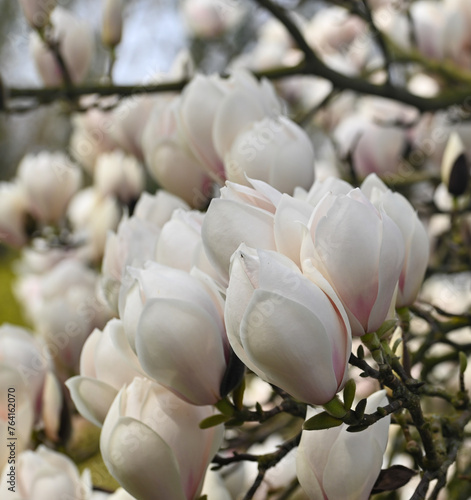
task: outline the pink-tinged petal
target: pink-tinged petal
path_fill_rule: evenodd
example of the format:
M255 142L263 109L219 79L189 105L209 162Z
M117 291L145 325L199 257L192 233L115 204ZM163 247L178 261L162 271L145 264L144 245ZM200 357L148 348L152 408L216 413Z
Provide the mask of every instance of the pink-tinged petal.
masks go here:
M262 248L272 250L276 249L273 231L274 218L272 214L258 208L227 200L213 199L206 215L202 229L202 237L208 257L217 270L227 279L229 275L230 258L241 243L245 243L249 246L255 248Z
M366 331L371 332L378 329L387 317L404 261L404 242L400 231L396 224L383 211L382 216L383 221L382 236L382 242L379 259L378 272L377 276L378 282L378 296L370 313Z
M278 294L256 289L249 304L241 326L241 341L247 354L257 369L255 373L260 374L261 369L267 381L280 387L296 398L312 404L322 404L328 402L339 390L333 362L335 346L331 344L330 334L318 318L305 307ZM339 327L340 324L327 325L329 329Z
M190 402L199 405L212 405L220 399L219 388L226 366L222 333L214 319L204 310L189 302L173 299L150 299L144 307L138 327L136 342L137 354L145 371L153 378Z
M327 278L341 299L346 309L355 316L366 330L370 313L374 305L378 294L377 276L380 256L382 225L380 217L367 205L363 203L355 203L345 197L336 199L334 208L323 218L319 222L315 230L315 237L314 244L321 262L328 273ZM313 264L317 266L315 258Z
M418 294L424 278L425 273L428 263L430 246L427 233L424 227L418 219L416 227L409 245L400 279L397 301L397 306L400 307L412 304L416 298Z
M109 471L118 481L122 487L135 497L141 500L188 500L182 489L179 467L175 457L171 449L164 440L144 423L129 417L121 417L109 434L106 439L100 439L100 447L104 461ZM148 464L154 464L153 468ZM159 468L157 474L155 468Z
M287 195L283 195L275 213L274 226L274 232L277 250L288 257L298 265L300 264L300 253L302 240L304 232L303 225L307 225L312 212L312 207L306 203L295 199Z
M118 393L118 391L108 384L92 378L76 376L67 380L65 383L69 390L73 401L80 414L95 425L101 427L114 400Z
M222 200L230 200L254 206L273 214L275 213L276 205L272 199L279 200L281 197L281 193L262 181L257 181L247 178L248 182L253 185L255 189L247 186L227 181L225 187L221 188L220 192ZM258 182L261 186L254 184L254 182Z
M248 182L253 186L256 191L266 197L272 203L274 207L277 207L281 200L282 193L273 187L269 184L263 181L247 177Z
M59 440L58 434L60 427L60 422L61 414L64 403L64 398L61 384L55 374L51 371L49 371L46 376L42 397L43 404L41 413L45 432L47 437L55 442Z

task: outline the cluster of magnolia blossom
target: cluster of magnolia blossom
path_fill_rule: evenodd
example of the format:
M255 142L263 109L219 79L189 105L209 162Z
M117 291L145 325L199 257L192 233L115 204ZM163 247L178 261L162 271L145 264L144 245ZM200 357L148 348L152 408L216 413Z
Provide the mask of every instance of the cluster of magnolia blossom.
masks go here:
M30 293L31 315L40 333L42 320L46 335L56 327L63 341L55 369L64 363L73 374L76 366L75 358L86 337L80 358L80 375L66 381L76 407L83 416L102 428L100 447L108 470L130 494L137 498L196 499L201 492L206 469L224 439L222 424L202 431L197 424L214 413L213 406L235 385L229 364L232 350L261 379L278 386L299 400L315 405L327 403L346 383L352 336L377 330L396 306L409 305L415 298L423 278L428 255L428 238L409 201L390 190L375 176L369 176L359 190L336 178L315 182L309 192L299 188L292 197L261 181L251 180L252 188L228 182L205 214L192 210L183 202L161 190L157 196L142 194L131 217L125 215L116 233L108 233L100 282L103 294L119 315L86 338L97 312L87 314L85 297L80 298L78 286L87 280L80 253L56 256L52 271L44 272L36 285L31 275L22 282L23 297L36 288L36 297ZM301 440L294 471L307 494L315 499L319 488L335 500L356 489L359 499L368 495L379 471L387 439L387 419L354 438L340 429L309 434ZM364 472L343 483L343 490L335 479L336 446L323 458L314 453L322 440L339 440L339 447L350 446L353 452L370 438L379 452L365 457ZM27 367L26 382L44 353L34 353L31 360L20 361L20 366ZM69 313L64 306L69 294L79 298ZM55 400L55 433L62 399L56 395ZM373 405L386 400L381 392ZM15 376L25 383L25 372ZM53 339L47 338L49 354Z

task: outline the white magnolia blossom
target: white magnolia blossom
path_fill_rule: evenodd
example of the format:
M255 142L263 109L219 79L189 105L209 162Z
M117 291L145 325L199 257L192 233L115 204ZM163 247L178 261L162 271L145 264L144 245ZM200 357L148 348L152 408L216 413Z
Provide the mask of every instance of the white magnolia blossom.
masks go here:
M142 135L142 148L147 169L151 175L159 184L162 188L182 198L193 207L200 208L206 204L211 193L212 187L212 181L193 153L188 148L179 133L177 125L177 115L180 99L176 97L171 100L163 97L156 101Z
M24 275L17 285L17 296L23 301L27 301L29 308L27 312L38 333L47 345L63 377L68 378L71 369L75 374L78 370L81 349L86 339L95 327L102 328L110 316L110 311L104 302L99 299L97 295L98 274L84 265L81 261L74 259L67 259L60 262L54 267L43 275Z
M429 252L429 241L426 229L418 217L413 207L405 197L398 193L392 193L375 174L371 174L362 184L361 189L375 206L382 208L385 212L396 224L400 230L404 241L405 249L405 255L404 262L399 279L396 303L398 307L411 305L416 298L423 281L428 262Z
M80 169L62 152L49 153L44 151L36 155L28 155L23 158L18 168L18 182L23 188L30 213L42 223L55 223L64 217L69 203L74 194L79 190L82 178Z
M127 337L132 348L136 353L143 368L148 375L171 390L186 401L199 405L215 404L221 398L220 387L226 368L229 356L229 348L223 321L224 304L217 287L210 278L195 269L191 274L152 262L148 262L143 269L127 268L132 280L120 289L119 310Z
M354 433L346 431L347 425L342 423L339 427L323 430L303 431L297 454L297 476L302 487L311 499L343 500L347 498L358 500L367 500L381 469L384 453L387 445L390 416L386 416L377 422L361 432ZM377 407L387 405L388 401L384 390L376 393L369 397L366 406L366 413L375 412ZM307 417L311 417L320 411L309 408ZM339 481L339 471L351 471L347 474L343 474Z
M109 471L128 492L141 500L197 500L201 491L206 470L211 460L221 445L224 430L221 425L203 430L198 427L199 422L214 414L212 408L207 406L198 407L186 403L164 388L146 379L136 378L132 383L121 390L109 410L101 432L100 447L104 461Z
M281 388L297 399L313 404L326 404L341 390L347 379L348 360L351 350L351 332L346 313L334 291L324 283L325 294L311 279L310 272L303 275L295 263L279 253L248 249L242 244L232 258L229 286L227 290L225 317L228 338L236 354L247 366L264 380Z
M235 28L240 24L247 9L244 5L238 2L232 2L228 3L223 0L183 0L182 5L182 13L187 27L189 31L193 36L205 39L216 38Z
M72 199L67 214L72 226L76 240L80 243L79 250L81 255L85 258L94 261L98 261L103 257L106 241L107 230L115 230L121 217L119 205L116 199L112 197L104 197L93 187L88 187L78 192Z
M134 156L127 156L121 151L116 151L102 154L97 158L94 175L94 183L98 191L104 196L114 195L123 203L127 204L137 199L143 190L145 181L143 169Z

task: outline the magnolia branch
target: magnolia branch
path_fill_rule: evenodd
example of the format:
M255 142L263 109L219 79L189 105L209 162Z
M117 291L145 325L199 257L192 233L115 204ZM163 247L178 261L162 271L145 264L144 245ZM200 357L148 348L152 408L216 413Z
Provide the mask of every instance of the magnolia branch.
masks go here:
M373 23L372 28L387 58L387 65L394 63L407 65L412 62L419 63L426 69L446 77L460 86L449 86L435 97L425 98L411 93L402 87L392 85L388 80L383 84L376 84L364 79L345 75L327 66L308 44L300 30L282 7L268 0L256 0L259 5L267 10L283 24L304 55L304 61L295 66L273 68L266 71L254 72L254 77L274 80L299 75L320 77L330 81L335 89L353 91L364 94L393 99L404 104L410 105L421 111L434 111L454 106L468 107L471 94L471 72L463 71L451 64L427 60L413 51L409 53L401 51L382 35ZM3 111L12 113L33 110L40 104L49 104L58 100L73 100L86 95L115 96L122 98L138 95L181 91L188 83L188 79L140 85L93 85L40 88L21 88L4 86ZM25 99L34 99L33 103L27 106L20 104ZM88 108L74 108L78 111L84 111ZM13 101L21 101L15 105Z

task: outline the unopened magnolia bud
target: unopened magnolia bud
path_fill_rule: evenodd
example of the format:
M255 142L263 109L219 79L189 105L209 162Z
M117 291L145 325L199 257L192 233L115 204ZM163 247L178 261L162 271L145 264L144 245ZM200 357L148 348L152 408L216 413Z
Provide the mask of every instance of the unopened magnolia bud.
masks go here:
M20 4L23 10L25 17L30 25L34 28L40 29L44 27L49 21L50 14L56 5L57 1L55 0L20 0Z
M53 26L52 39L59 44L59 49L72 83L81 83L87 75L93 53L93 36L88 23L75 17L75 15L63 8L57 7L51 15L51 21ZM53 53L36 32L32 32L30 39L30 49L37 69L41 78L46 86L57 86L62 84L64 80L64 75Z
M451 134L444 152L441 167L441 173L442 181L447 187L450 194L457 196L463 195L467 188L469 180L469 164L465 152L464 146L460 137L456 132Z
M101 35L102 41L105 46L114 47L120 43L122 34L124 0L104 0L103 9L103 14Z

